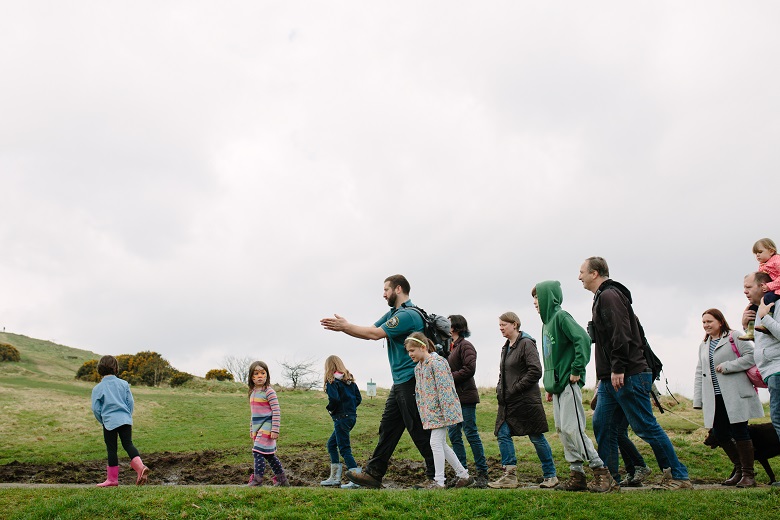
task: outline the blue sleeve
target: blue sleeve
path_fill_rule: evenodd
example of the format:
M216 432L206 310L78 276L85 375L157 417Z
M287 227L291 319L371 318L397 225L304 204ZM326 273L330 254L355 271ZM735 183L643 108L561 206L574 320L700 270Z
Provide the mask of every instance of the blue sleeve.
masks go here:
M131 416L132 416L134 409L134 399L131 392L129 383L128 385L127 383L126 390L127 394L126 395L126 400L129 410Z
M381 318L374 323L374 327L380 328L382 324L384 324L390 317L392 313L392 311L388 311L388 312L384 314Z
M340 402L340 398L337 386L335 382L333 383L326 383L326 391L328 398L328 404L325 409L330 412L334 412L339 408Z
M356 407L360 405L362 401L362 395L360 389L357 384L356 382L353 382L355 396L356 402Z
M103 402L102 395L98 396L99 392L97 392L98 388L97 386L93 389L92 396L92 410L95 417L100 424L103 424L102 417L102 408Z
M404 309L402 309L384 322L380 327L387 333L388 337L405 339L410 333L420 330L422 321L416 311Z

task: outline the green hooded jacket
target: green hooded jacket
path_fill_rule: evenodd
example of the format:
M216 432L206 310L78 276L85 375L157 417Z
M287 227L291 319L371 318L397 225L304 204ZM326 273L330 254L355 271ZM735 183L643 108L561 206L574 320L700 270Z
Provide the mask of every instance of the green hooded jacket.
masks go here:
M542 337L542 354L544 366L543 383L546 391L553 394L560 394L569 382L569 375L580 376L579 384L581 388L584 384L586 367L590 359L590 349L591 341L587 331L580 326L568 312L561 309L563 297L560 281L543 281L536 285L536 290L540 316L543 322Z

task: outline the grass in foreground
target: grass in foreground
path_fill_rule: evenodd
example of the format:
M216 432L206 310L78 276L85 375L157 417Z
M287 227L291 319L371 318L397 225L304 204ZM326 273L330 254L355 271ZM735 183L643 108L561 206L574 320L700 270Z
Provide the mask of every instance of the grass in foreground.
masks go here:
M602 495L548 491L476 490L420 491L392 491L300 489L256 489L225 487L121 487L110 489L70 488L0 488L0 508L4 519L63 519L106 518L146 519L157 518L218 519L261 518L424 518L545 518L610 519L687 519L744 516L748 511L759 512L762 518L773 518L780 510L780 492L773 490L741 490L674 492L641 491Z

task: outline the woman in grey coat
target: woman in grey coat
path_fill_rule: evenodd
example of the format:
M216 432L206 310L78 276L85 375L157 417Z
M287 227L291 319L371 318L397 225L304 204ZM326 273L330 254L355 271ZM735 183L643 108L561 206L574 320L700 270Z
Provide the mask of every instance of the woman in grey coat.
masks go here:
M701 315L705 336L699 347L699 358L695 375L694 396L694 408L703 409L705 426L713 429L714 434L734 465L734 474L722 485L742 487L752 487L756 485L754 477L754 450L747 426L748 419L764 417L764 411L755 389L745 373L754 363L753 342L738 339L739 334L730 329L722 312L717 309L709 309ZM733 350L739 351L739 357Z

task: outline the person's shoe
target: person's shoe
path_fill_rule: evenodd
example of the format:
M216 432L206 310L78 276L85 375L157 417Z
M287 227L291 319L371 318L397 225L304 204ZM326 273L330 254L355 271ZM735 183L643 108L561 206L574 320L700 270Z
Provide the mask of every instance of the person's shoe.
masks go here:
M587 487L590 492L600 493L615 492L620 492L620 486L614 480L607 467L593 468L594 479Z
M327 479L320 482L320 485L326 487L337 487L341 485L342 469L342 465L339 463L331 463L330 468L330 475Z
M729 458L733 465L733 469L730 477L721 483L721 485L728 486L735 486L742 478L742 464L738 450L733 440L726 444L722 444L721 447Z
M349 481L360 486L376 489L380 489L382 486L381 481L375 478L366 472L358 471L360 468L355 469L351 469L346 472L346 476Z
M137 475L136 485L143 485L147 483L149 468L144 465L140 456L136 456L131 460L130 464L131 468L136 471Z
M445 484L445 488L450 489L450 488L454 488L460 477L454 476L451 477L446 479Z
M649 467L644 466L640 466L635 468L634 474L629 477L631 478L626 478L624 483L621 483L622 486L631 487L641 487L643 486L642 482L653 472Z
M414 489L429 490L443 490L447 488L445 486L438 483L434 480L428 480L427 482L413 486Z
M770 487L773 487L780 488L780 481L776 481L772 483L771 482Z
M742 477L736 485L737 488L755 487L756 485L754 470L754 448L752 440L748 439L749 440L736 441L736 447L740 458L742 469Z
M738 337L739 340L746 341L754 341L755 320L751 320L748 324L746 332L744 335Z
M96 485L98 487L111 487L118 486L118 480L119 466L107 466L106 470L107 472L107 477L105 481Z
M586 491L588 488L585 474L577 471L571 471L569 479L559 482L555 489L563 491Z
M341 485L341 489L359 489L361 486L350 481L346 484ZM357 473L361 473L361 468L349 468L348 471L356 472Z
M247 486L252 487L261 486L263 482L263 477L258 477L253 474L252 474L249 479Z
M459 478L453 487L457 489L458 488L470 487L474 484L475 480L473 477L469 476L464 478Z
M665 468L663 471L663 476L660 484L652 486L652 490L671 490L694 489L690 481L691 480L678 480L673 478L671 472L671 468Z
M538 485L542 489L550 489L554 488L558 485L559 481L560 480L556 477L558 476L554 476L549 478L544 478L542 482Z
M504 469L504 474L497 481L487 483L488 487L495 489L513 489L518 487L518 483L516 475L516 465L507 465Z
M483 489L488 487L488 482L489 478L487 472L482 471L478 471L476 478L475 476L475 481L472 487L477 488Z
M290 484L284 472L279 474L272 477L273 487L290 487Z

